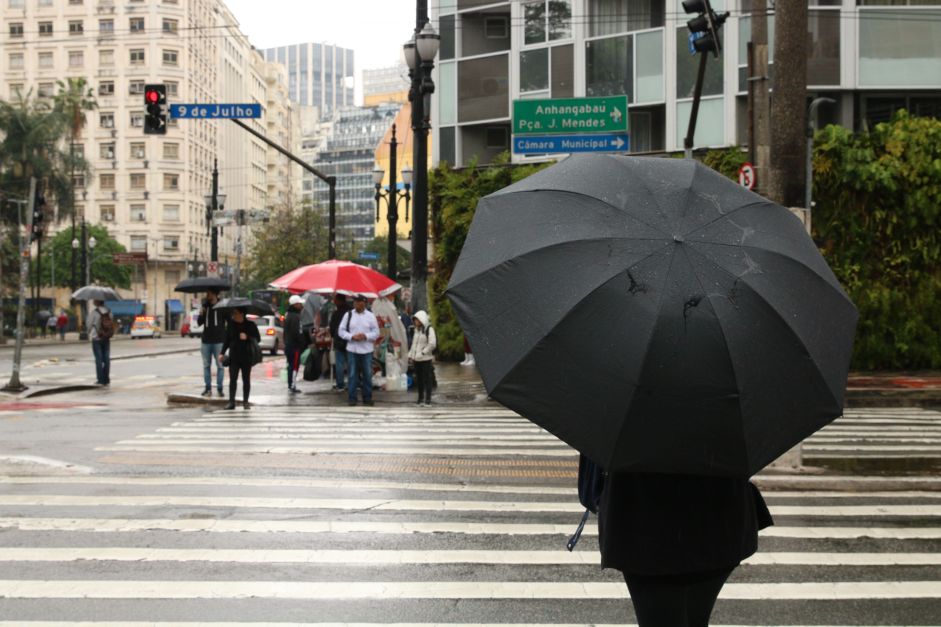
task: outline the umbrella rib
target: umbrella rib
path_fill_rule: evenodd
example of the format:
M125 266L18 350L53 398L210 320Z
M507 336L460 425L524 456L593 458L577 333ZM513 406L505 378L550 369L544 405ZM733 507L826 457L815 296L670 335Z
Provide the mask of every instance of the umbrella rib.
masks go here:
M719 270L735 280L735 284L742 284L754 294L774 315L786 328L809 357L812 354L808 347L799 335L784 317L780 315L777 309L773 306L756 290L744 280L740 280L742 276L737 276L708 257L699 251L694 251L707 262ZM824 385L835 404L840 405L840 404L830 388L824 380Z
M739 206L726 213L722 214L710 221L697 226L683 235L688 238L697 232L702 230L720 220L725 219L739 211L750 207L763 205L778 206L766 200L747 203Z

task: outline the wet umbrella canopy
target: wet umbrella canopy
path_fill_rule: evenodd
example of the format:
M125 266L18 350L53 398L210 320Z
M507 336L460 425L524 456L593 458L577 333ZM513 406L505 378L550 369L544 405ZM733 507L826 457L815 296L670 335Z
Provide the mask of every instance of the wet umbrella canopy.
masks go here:
M234 297L220 300L212 309L232 311L231 310L240 308L244 309L246 314L261 315L271 315L275 313L273 309L269 303L260 300L241 297Z
M231 289L229 281L225 279L214 277L195 277L185 279L179 283L174 287L174 291L186 293L198 293L205 292L210 290L227 291Z
M448 292L491 397L542 426L608 469L719 475L751 475L841 413L857 313L796 216L694 161L589 155L573 157L481 200Z
M115 290L109 287L94 285L88 285L80 288L72 294L72 298L76 300L83 300L90 301L98 300L102 301L111 300L120 300L121 298Z

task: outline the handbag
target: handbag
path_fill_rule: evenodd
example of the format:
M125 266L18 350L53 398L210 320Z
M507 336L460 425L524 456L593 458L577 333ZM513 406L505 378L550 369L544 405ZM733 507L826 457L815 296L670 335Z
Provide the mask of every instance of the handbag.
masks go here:
M262 362L263 358L262 352L258 341L253 338L249 340L249 348L252 366L256 365Z

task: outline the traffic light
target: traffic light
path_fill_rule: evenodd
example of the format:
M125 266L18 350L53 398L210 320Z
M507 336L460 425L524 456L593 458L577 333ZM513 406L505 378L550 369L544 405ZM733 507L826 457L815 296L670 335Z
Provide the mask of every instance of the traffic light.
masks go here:
M144 89L145 105L144 130L144 134L157 134L162 135L166 134L167 126L167 117L166 108L167 104L165 84L147 84Z
M32 226L30 236L30 241L36 241L42 238L44 231L45 199L41 191L37 189L34 204L32 220Z
M711 7L709 0L683 0L682 5L686 13L698 13L698 16L688 21L687 25L691 33L691 46L698 53L707 53L711 51L718 58L722 47L719 32L730 13L726 12L717 14Z

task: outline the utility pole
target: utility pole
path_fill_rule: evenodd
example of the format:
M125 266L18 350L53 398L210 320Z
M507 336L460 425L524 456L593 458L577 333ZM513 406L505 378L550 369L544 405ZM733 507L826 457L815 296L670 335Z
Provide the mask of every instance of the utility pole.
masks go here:
M20 264L19 297L16 322L16 335L11 378L3 390L10 392L20 392L28 388L20 382L20 370L24 337L24 327L26 303L26 292L29 275L31 238L24 235L32 232L33 211L35 200L37 182L35 178L31 176L28 198L25 202L21 200L14 200L18 207L19 242ZM28 204L27 221L25 231L22 222L22 204Z
M214 159L214 165L212 173L211 208L210 224L218 209L218 178L217 159ZM218 229L213 223L211 229L211 255L210 259L214 262L218 261Z
M808 10L806 0L776 0L775 44L774 57L777 61L773 78L773 115L774 123L771 128L771 173L769 184L766 188L769 199L786 207L799 207L804 202L805 168L806 91L807 71L807 22Z
M767 0L752 0L751 29L751 65L748 83L748 93L750 102L752 135L749 140L750 161L756 166L756 193L765 194L769 175L771 142L770 129L770 113L768 57Z

